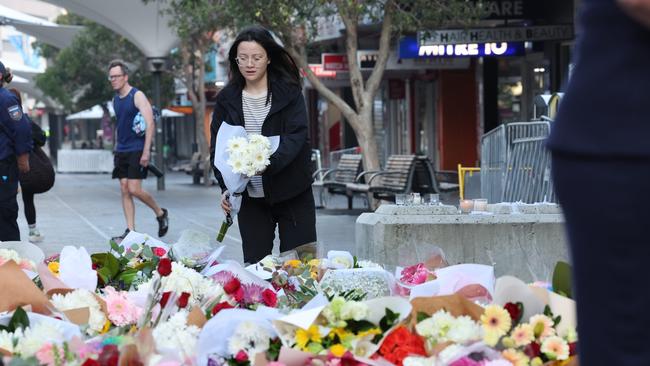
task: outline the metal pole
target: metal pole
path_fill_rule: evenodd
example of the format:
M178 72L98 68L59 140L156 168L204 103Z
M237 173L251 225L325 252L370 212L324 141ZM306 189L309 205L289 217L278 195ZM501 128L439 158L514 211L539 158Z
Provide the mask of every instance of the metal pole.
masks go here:
M162 120L156 122L155 146L156 152L156 156L155 161L157 166L161 171L165 172L163 153L163 131ZM160 87L161 71L153 71L153 92L154 104L161 114L162 110L160 96ZM157 190L161 191L165 190L165 181L164 176L157 178Z

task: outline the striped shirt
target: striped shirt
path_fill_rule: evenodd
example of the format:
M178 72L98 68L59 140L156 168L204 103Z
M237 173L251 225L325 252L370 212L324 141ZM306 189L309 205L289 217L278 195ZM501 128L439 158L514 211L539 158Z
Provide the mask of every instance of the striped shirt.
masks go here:
M267 93L255 95L242 91L242 104L244 116L245 129L248 134L261 134L264 121L270 110L271 106L271 101L266 106ZM264 193L262 180L262 176L254 176L251 179L247 187L247 191L250 197L254 197L259 198L264 197Z

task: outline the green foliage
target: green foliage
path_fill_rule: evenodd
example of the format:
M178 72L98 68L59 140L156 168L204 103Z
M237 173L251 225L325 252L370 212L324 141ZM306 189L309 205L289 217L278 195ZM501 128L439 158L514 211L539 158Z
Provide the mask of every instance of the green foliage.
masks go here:
M555 292L563 296L570 298L572 297L571 284L571 266L565 262L560 261L556 263L556 265L553 274L552 285Z
M62 105L66 111L78 111L111 100L114 94L107 79L107 65L113 59L120 58L135 65L134 69L129 76L129 82L145 92L148 96L152 97L152 77L146 66L146 58L131 42L103 26L73 14L67 14L59 17L56 21L61 24L81 25L85 27L73 41L70 46L59 50L53 47L39 43L34 44L43 55L49 59L47 68L44 73L36 77L36 85L47 95ZM161 100L165 103L173 98L174 93L173 78L168 75L163 75L161 82Z
M386 308L386 314L380 321L380 327L383 333L389 330L395 323L399 317L399 313L394 312L388 308Z
M29 327L30 323L27 314L23 308L18 307L14 312L7 326L0 325L0 331L4 330L10 333L14 333L17 329L25 329Z
M417 318L416 318L418 323L429 318L430 316L430 315L424 312L417 312Z
M546 305L544 309L543 314L550 318L553 322L553 326L556 327L561 321L561 315L555 316L551 310L549 305Z

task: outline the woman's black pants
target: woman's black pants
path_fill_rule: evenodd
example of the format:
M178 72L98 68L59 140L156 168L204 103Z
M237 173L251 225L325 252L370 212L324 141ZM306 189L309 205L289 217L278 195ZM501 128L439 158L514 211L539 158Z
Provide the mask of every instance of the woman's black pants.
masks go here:
M238 223L242 239L244 262L249 263L256 263L272 252L276 226L278 226L280 241L280 251L284 252L295 248L301 245L316 242L315 207L313 194L311 187L297 196L277 204L269 205L264 198L252 198L244 191L241 210L238 214Z
M610 158L579 156L570 154L554 153L552 163L556 191L565 216L573 268L574 297L577 301L578 331L578 341L580 364L590 366L618 365L633 366L650 364L650 158Z

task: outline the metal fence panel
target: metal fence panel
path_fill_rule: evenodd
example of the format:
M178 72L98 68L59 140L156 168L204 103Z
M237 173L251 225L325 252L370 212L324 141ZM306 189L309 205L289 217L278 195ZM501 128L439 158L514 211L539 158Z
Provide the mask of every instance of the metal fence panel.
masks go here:
M489 202L522 201L530 203L544 201L555 202L555 197L550 177L550 154L546 149L544 143L550 132L550 123L546 121L538 121L534 122L519 122L504 124L484 135L482 139L481 150L481 193Z

